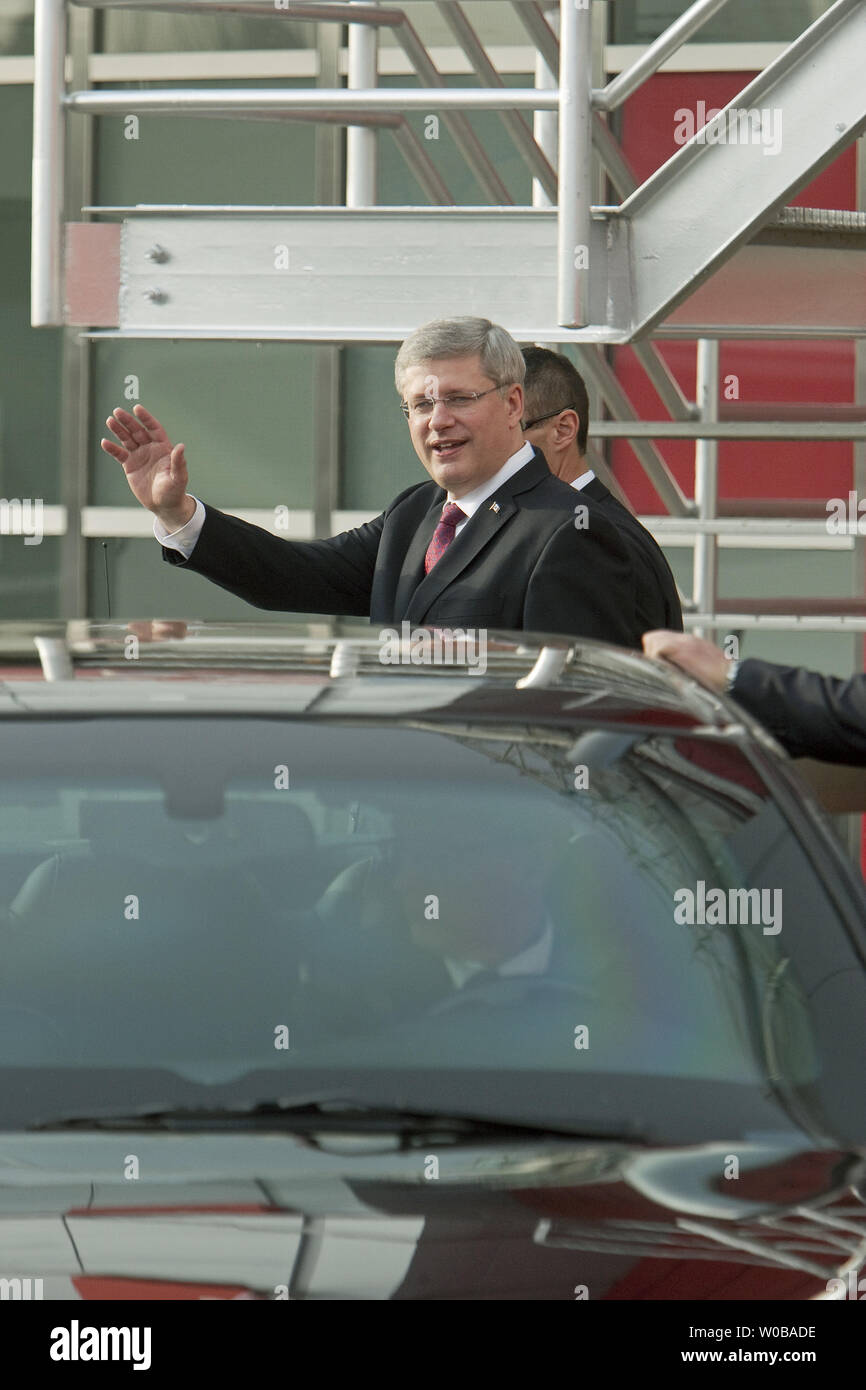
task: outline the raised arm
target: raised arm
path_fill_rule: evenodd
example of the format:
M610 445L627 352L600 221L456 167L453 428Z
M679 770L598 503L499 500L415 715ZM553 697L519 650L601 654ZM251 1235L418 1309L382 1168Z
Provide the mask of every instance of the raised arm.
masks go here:
M165 546L163 558L173 565L188 567L256 607L277 611L367 616L383 517L330 539L307 542L283 540L264 530L207 506L199 533L185 552ZM138 501L155 515L167 534L176 532L194 517L197 501L187 493L188 473L183 444L172 445L162 424L141 405L136 405L133 414L117 408L106 422L115 439L102 439L102 448L122 464L129 486Z

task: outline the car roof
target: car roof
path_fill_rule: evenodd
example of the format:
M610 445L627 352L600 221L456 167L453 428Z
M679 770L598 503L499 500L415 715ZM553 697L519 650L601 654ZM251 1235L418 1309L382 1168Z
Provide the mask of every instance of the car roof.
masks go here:
M151 619L126 622L66 621L0 622L0 712L5 716L35 714L158 713L275 713L292 715L401 718L427 714L625 724L743 736L745 732L740 711L671 666L607 644L555 635L493 630L483 632L484 646L432 628L380 629L348 619L303 623L225 623Z

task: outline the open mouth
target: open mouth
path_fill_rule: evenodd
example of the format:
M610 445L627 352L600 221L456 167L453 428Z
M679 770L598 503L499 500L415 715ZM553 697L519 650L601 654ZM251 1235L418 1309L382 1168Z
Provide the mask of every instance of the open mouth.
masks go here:
M431 447L435 456L443 461L455 457L467 441L460 441L448 440L435 442Z

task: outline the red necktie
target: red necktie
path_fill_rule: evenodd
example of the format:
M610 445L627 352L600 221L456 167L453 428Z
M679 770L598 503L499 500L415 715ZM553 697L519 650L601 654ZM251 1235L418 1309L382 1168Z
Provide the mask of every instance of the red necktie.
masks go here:
M443 508L441 519L435 530L425 556L425 573L429 573L433 566L437 563L454 539L457 525L466 520L466 515L457 504L449 502Z

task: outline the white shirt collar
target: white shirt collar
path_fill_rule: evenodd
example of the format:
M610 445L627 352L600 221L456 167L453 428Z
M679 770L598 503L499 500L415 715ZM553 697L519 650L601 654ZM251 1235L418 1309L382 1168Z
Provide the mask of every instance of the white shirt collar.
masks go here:
M586 471L573 481L570 486L580 491L583 488L595 478L594 471L590 469Z
M456 502L468 519L479 509L483 502L533 458L535 452L529 441L525 441L520 449L511 456L497 473L471 492L458 499L448 496L448 502Z
M548 921L542 934L524 950L494 967L475 962L448 957L444 957L444 963L456 988L463 988L478 972L491 971L502 976L542 975L548 969L552 952L554 938L552 924Z

